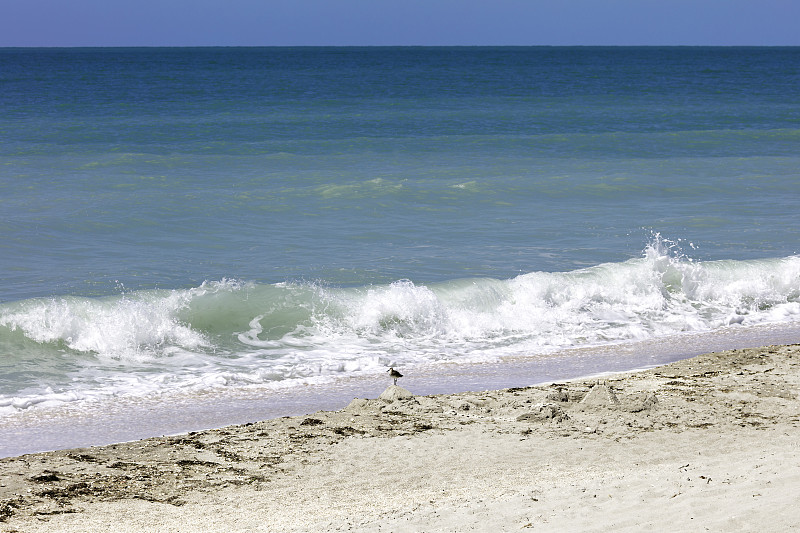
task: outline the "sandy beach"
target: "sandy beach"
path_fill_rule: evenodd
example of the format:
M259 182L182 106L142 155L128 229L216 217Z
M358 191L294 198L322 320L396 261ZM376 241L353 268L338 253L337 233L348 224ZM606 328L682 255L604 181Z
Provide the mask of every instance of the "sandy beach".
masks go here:
M527 388L420 397L400 387L389 387L378 399L354 399L346 409L121 444L27 455L0 460L0 532L177 531L643 531L791 531L800 521L797 493L800 488L800 345L716 352L645 371Z

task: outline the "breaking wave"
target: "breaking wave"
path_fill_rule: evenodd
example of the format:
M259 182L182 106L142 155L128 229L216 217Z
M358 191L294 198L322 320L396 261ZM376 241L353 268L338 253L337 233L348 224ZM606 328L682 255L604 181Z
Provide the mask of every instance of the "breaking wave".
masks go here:
M24 300L0 305L0 366L16 369L14 378L0 379L0 407L24 408L37 403L70 401L114 394L136 394L180 388L293 383L382 370L390 364L407 366L442 361L491 361L509 355L543 354L568 348L653 339L683 333L712 331L727 326L794 322L800 317L800 256L744 261L694 261L657 238L639 258L567 272L530 272L511 279L461 279L426 285L403 279L387 285L340 288L318 283L255 284L231 280L208 282L191 289L141 291L96 299L75 297Z

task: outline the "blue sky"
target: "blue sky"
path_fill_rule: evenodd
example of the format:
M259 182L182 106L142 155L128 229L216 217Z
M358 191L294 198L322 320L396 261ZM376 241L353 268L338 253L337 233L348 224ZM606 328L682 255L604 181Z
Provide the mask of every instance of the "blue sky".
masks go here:
M800 0L135 0L0 0L0 46L158 46L243 45L247 46L298 45L800 45Z

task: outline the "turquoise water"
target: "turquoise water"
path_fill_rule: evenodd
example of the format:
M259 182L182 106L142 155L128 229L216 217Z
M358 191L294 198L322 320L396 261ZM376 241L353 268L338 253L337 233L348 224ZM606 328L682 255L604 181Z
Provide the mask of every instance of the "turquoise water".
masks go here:
M0 49L0 410L8 414L117 397L145 397L168 392L292 386L381 373L391 364L407 370L440 362L499 361L508 356L557 354L566 349L649 341L680 335L771 325L793 327L800 316L799 208L800 202L800 48L468 48Z

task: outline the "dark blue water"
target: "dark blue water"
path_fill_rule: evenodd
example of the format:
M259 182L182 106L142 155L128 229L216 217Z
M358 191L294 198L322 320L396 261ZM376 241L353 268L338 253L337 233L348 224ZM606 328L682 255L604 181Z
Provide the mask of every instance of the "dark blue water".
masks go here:
M694 243L702 259L742 259L786 256L797 252L797 155L800 144L800 48L548 48L380 48L0 49L0 194L0 301L66 294L99 295L146 288L185 288L226 277L266 283L309 278L352 286L407 278L426 283L470 276L505 278L531 271L561 271L639 256L653 232Z

